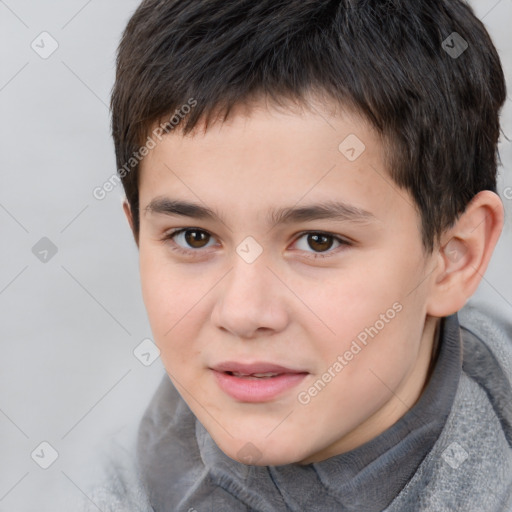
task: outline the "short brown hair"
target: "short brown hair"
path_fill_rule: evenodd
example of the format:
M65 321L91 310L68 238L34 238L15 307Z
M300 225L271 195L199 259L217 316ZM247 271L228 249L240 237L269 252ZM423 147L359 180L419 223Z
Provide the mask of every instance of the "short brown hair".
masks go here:
M506 98L505 80L497 52L485 28L465 2L454 0L257 0L144 0L128 22L118 49L116 77L111 99L113 135L118 169L122 168L144 143L153 126L185 105L193 98L197 102L179 125L183 133L189 133L202 118L207 120L216 112L223 112L226 119L233 106L262 95L277 101L286 98L306 104L305 94L315 90L342 105L350 106L368 120L387 142L391 155L387 170L394 183L411 192L422 220L422 238L425 249L431 251L443 230L451 226L473 197L481 190L496 190L497 146L500 131L498 114ZM139 223L138 166L137 162L130 171L122 173L122 182L133 214L135 237L138 242ZM457 42L459 52L450 52Z

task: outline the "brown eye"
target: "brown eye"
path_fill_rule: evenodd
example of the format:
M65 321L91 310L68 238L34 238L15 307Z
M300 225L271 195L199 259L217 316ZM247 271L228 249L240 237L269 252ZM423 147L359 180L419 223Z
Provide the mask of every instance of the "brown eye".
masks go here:
M303 232L294 245L298 249L308 258L312 258L314 259L335 256L342 250L351 246L351 242L333 234L322 232Z
M208 232L198 228L181 228L166 234L162 240L162 241L171 246L171 249L179 253L192 256L193 255L202 253L201 249L209 247L209 244L213 237Z
M327 251L333 246L334 238L328 235L316 233L308 234L307 241L309 246L316 251L321 252Z
M210 238L209 234L203 231L191 229L184 231L184 237L187 244L191 247L197 249L203 248L208 242Z

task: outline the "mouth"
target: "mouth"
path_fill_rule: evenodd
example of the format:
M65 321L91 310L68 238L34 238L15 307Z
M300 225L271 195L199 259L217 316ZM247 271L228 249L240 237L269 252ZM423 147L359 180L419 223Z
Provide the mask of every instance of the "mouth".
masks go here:
M280 373L273 373L269 372L267 373L263 373L245 374L237 372L233 372L227 371L226 374L231 375L236 377L254 379L268 378L275 377L283 374Z
M234 362L224 362L212 368L217 383L221 390L236 400L243 402L265 402L278 398L298 385L309 373L304 370L289 368L271 363L258 363L246 364Z

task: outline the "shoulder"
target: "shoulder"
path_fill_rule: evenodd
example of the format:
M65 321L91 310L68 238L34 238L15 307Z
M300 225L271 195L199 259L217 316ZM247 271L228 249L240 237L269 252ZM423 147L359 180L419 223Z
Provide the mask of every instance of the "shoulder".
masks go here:
M136 458L135 437L136 430L131 428L116 436L106 439L100 446L99 463L94 477L83 491L82 503L79 508L80 512L96 512L100 510L104 512L155 512L150 504L145 490L143 486Z
M461 328L462 344L462 373L452 409L441 435L412 478L386 511L399 512L411 510L448 512L453 510L501 512L512 508L512 314L481 302L471 301L457 314Z
M496 357L505 372L508 376L512 376L512 305L493 305L483 301L471 299L458 313L459 322L461 327L479 338Z
M461 327L463 346L463 372L478 385L485 394L499 420L504 433L510 447L512 447L512 314L483 302L471 302L458 314Z

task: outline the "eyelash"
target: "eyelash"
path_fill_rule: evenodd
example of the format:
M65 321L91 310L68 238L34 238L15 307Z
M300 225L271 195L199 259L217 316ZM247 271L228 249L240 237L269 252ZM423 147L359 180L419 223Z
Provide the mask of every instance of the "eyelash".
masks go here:
M186 228L180 228L167 233L165 235L160 241L170 245L171 250L180 254L194 257L198 256L202 249L195 249L187 250L176 244L174 238L181 233L188 231L196 231L206 233L211 236L213 236L208 231L198 228L188 227ZM330 233L321 231L307 231L299 233L294 243L305 236L312 234L325 236L334 240L340 244L340 247L327 251L324 253L309 253L310 255L306 258L315 259L321 259L331 257L337 252L336 249L339 249L344 246L352 246L353 244L347 240Z

